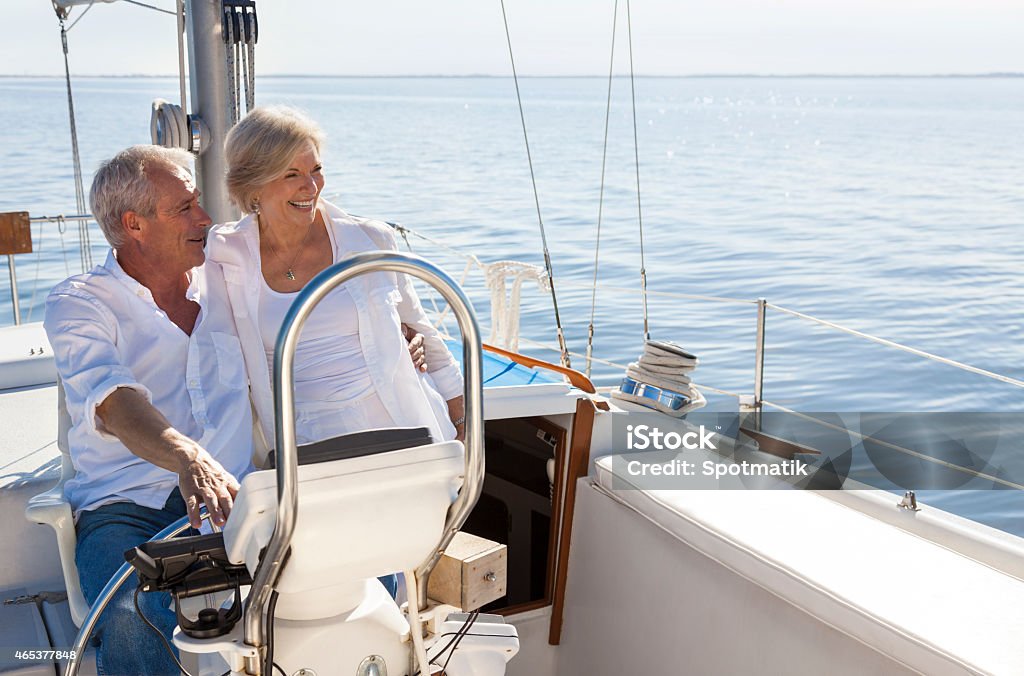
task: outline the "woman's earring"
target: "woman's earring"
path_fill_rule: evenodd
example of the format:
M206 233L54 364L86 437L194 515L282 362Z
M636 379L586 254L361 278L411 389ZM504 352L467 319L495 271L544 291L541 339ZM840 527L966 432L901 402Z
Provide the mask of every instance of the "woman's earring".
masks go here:
M253 212L257 215L260 213L260 205L258 199L257 200L253 200L252 207Z

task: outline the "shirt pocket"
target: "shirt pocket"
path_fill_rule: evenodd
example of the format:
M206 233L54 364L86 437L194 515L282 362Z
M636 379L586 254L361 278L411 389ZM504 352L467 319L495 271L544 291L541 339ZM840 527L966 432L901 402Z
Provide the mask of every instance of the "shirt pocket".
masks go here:
M221 384L232 389L242 389L246 387L247 383L240 343L237 337L227 333L211 332L212 341L216 352L218 376Z

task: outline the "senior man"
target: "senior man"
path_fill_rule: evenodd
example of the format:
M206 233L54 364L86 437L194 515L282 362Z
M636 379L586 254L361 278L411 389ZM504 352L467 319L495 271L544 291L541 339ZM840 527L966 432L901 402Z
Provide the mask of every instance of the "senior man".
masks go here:
M199 194L189 170L191 155L153 146L133 146L103 164L94 177L90 197L93 212L112 249L103 265L58 284L47 299L45 325L62 381L72 424L69 434L70 453L78 474L65 484L65 494L74 510L78 540L76 561L84 594L90 605L123 561L123 551L146 540L187 513L194 528L199 526L199 507L205 503L214 524L223 525L239 488L238 479L251 469L252 420L242 359L218 268L204 269L206 230L212 221L199 204ZM176 625L168 594L140 594L141 611L161 630L162 636L144 625L134 609L132 584L124 586L104 613L99 629L98 667L101 674L180 674L169 646L162 645Z

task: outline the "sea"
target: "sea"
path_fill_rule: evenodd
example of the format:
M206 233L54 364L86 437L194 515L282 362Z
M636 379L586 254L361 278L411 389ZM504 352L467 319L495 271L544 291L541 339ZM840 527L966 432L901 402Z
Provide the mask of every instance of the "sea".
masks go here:
M592 377L598 385L615 385L644 343L645 315L651 338L678 342L701 358L693 377L716 406L754 392L756 299L767 299L764 399L773 405L814 412L1024 412L1022 388L883 345L787 312L794 312L1020 380L1024 373L1024 77L671 77L561 78L520 78L525 134L511 77L280 77L257 78L256 102L300 107L320 123L328 136L324 154L327 197L350 212L397 222L413 231L407 243L463 281L488 336L491 301L479 264L513 261L544 267L544 240L550 253L559 314L575 368L585 371L589 324L594 324ZM35 216L76 212L66 86L62 78L2 77L0 86L0 211L28 211ZM178 98L177 78L76 77L73 82L77 134L86 183L99 162L129 144L148 142L151 101ZM77 225L34 225L35 252L16 257L23 320L39 321L48 288L81 268ZM1020 491L929 491L931 503L1024 536L1024 500ZM557 363L555 315L550 292L528 276L521 289L520 350ZM102 262L107 246L94 223L90 233L92 261ZM0 324L12 321L9 292L0 290ZM647 299L641 295L641 270L646 270Z

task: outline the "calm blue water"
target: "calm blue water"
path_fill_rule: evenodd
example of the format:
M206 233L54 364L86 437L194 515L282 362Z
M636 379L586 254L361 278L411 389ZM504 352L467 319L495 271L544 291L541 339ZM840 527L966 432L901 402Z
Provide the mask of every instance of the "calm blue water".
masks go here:
M830 78L642 78L637 81L640 176L649 290L768 301L1012 377L1024 379L1024 236L1024 115L1024 79ZM329 197L355 213L396 220L489 262L508 258L542 264L540 234L511 79L268 78L258 81L258 102L299 105L321 122L330 137L325 155ZM1023 390L863 341L778 312L768 312L765 398L775 403L812 411L1024 411ZM542 215L546 225L565 331L572 351L584 353L590 307L607 81L597 78L552 78L521 81ZM75 211L64 83L58 79L0 78L0 210L28 210L34 215ZM633 359L642 344L642 312L639 294L640 247L628 80L617 78L613 87L596 327L595 356L621 364ZM649 306L652 336L682 342L702 357L696 381L734 392L752 391L755 306L651 296ZM174 79L82 78L74 82L84 172L125 145L148 141L149 104L154 97L176 98ZM79 266L75 228L66 233L67 266L54 225L42 232L42 253L18 257L23 313L39 320L46 289ZM940 498L943 506L1021 533L1024 504L983 491ZM555 344L550 297L529 285L524 291L523 336ZM460 275L465 261L413 239L414 247ZM487 325L487 295L478 276L466 282ZM594 377L601 385L616 382L617 368L596 363ZM6 291L0 301L0 322L11 316ZM94 260L102 258L102 236L95 230Z

